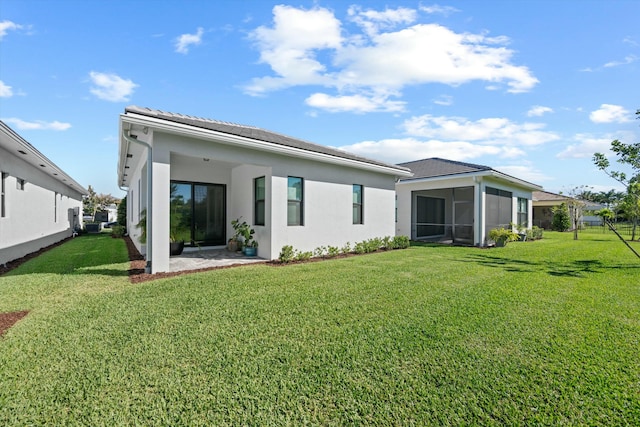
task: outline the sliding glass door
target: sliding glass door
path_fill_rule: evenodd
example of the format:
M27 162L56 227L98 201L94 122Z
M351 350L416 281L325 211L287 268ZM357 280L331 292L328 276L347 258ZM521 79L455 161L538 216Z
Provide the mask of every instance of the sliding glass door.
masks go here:
M170 222L171 237L177 240L184 240L187 246L201 246L222 245L226 244L226 186L222 184L212 184L171 181L170 207L171 211Z

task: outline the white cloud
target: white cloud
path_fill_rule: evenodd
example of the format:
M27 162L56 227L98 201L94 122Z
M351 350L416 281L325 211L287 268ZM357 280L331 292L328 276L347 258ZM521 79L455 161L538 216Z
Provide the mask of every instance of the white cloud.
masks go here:
M200 26L197 30L196 34L183 34L176 38L175 43L176 48L175 49L177 53L187 54L189 50L190 46L195 45L201 44L204 31Z
M113 102L123 102L128 101L130 96L138 85L127 79L124 79L115 74L102 73L91 71L90 76L92 82L95 86L90 89L90 92L95 95L100 99Z
M526 123L520 124L512 122L506 118L485 118L473 121L460 117L453 117L424 115L410 118L405 121L403 125L404 129L409 135L449 140L477 141L487 145L495 145L516 146L520 145L529 146L539 145L559 139L556 133L542 130L546 125L539 123Z
M441 95L441 96L434 100L433 102L438 105L447 106L453 105L453 97L449 95Z
M7 97L12 97L13 95L12 87L7 85L2 81L0 79L0 97L4 97L9 98Z
M0 22L0 39L1 41L4 37L9 31L13 31L18 30L23 28L23 26L7 20L3 20L5 21Z
M631 114L628 110L624 109L622 106L609 104L602 104L599 109L594 111L590 113L590 120L595 123L620 123L629 122Z
M576 142L569 145L562 151L555 156L562 159L573 158L575 159L580 158L592 158L595 152L606 152L609 150L611 141L615 138L605 136L603 137L598 137L588 134L576 134L573 139Z
M420 10L429 14L441 14L448 17L451 13L459 12L459 10L451 6L442 6L435 4L430 6L420 6Z
M379 159L391 163L398 163L423 158L438 157L454 159L460 161L467 160L486 155L505 157L516 157L524 154L522 150L500 147L492 145L473 144L465 141L420 140L415 138L405 138L401 139L386 139L378 141L365 141L339 148L346 151L366 157Z
M637 139L638 135L632 131L620 131L612 134L594 135L586 133L577 134L572 138L573 142L567 147L555 156L562 159L569 158L592 158L595 152L603 153L608 157L615 157L615 154L610 150L612 141L617 139L621 141L632 141Z
M424 115L407 119L401 126L408 137L396 139L386 139L378 141L365 141L340 148L354 153L395 163L412 160L418 158L441 157L459 160L467 160L487 155L502 158L520 158L526 155L524 148L542 144L559 139L557 134L542 130L544 125L536 123L517 124L503 118L487 118L474 121L459 117L436 117L429 115ZM526 176L540 182L545 177L536 175L531 171L526 174L513 174L517 176Z
M506 87L508 92L516 93L530 91L538 82L529 69L512 63L513 51L505 47L509 39L503 36L491 37L484 34L457 33L441 25L414 23L416 16L413 10L404 8L388 9L380 12L353 7L349 9L350 17L362 29L362 33L344 34L341 23L330 10L318 7L308 10L279 5L273 8L273 25L257 27L250 35L260 52L260 61L271 66L274 75L255 78L244 88L248 94L257 95L293 86L306 85L319 85L337 90L336 98L366 94L378 96L402 96L401 90L406 86L439 83L455 86L478 80L486 82L491 88Z
M531 163L528 163L524 165L504 165L492 166L494 169L517 178L525 180L532 183L538 183L546 181L550 181L552 178L540 171L535 168Z
M305 100L306 104L312 107L329 111L330 112L343 112L348 111L358 113L381 112L399 112L404 110L405 103L400 101L390 101L387 97L381 96L375 96L369 97L362 95L340 96L332 96L322 93L314 93Z
M538 117L544 115L545 113L549 113L553 112L553 109L549 107L543 106L534 106L527 112L527 116L532 117Z
M607 63L602 66L606 68L621 66L622 65L627 65L632 63L638 60L638 57L634 55L628 55L621 61L612 61Z
M326 9L317 8L308 11L284 5L278 5L273 8L274 20L274 28L260 26L249 35L256 43L260 50L260 62L268 64L278 77L266 77L254 79L252 83L245 88L248 94L257 95L295 85L320 84L330 83L329 79L323 74L326 70L326 66L316 59L315 51L323 49L335 49L340 47L342 41L341 32L341 23Z
M19 130L46 130L63 131L71 128L71 124L57 121L50 122L40 121L34 121L30 122L26 121L16 118L3 118L2 121L13 125Z
M374 36L384 29L392 29L401 24L411 24L416 20L417 14L416 10L401 7L394 9L386 9L383 11L368 10L364 11L360 6L351 6L348 11L351 20L361 27L370 38Z

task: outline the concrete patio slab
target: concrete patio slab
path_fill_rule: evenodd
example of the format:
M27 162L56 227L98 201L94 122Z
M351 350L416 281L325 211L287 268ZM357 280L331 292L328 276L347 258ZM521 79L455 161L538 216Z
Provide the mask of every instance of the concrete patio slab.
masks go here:
M172 256L170 259L170 271L173 272L211 268L265 262L265 259L257 257L248 257L241 253L237 252L231 252L226 249L219 249L207 249L185 250L180 256Z

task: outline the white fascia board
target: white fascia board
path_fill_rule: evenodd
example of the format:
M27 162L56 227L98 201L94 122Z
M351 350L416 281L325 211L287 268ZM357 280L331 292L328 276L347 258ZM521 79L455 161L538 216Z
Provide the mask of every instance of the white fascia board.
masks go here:
M452 179L463 178L492 177L508 181L518 186L533 190L541 190L542 187L497 171L493 170L485 170L483 171L445 175L431 177L427 177L403 180L398 182L398 185L419 183L422 182L427 182L444 181Z
M495 177L509 181L519 186L524 187L533 191L538 191L542 190L542 187L537 185L520 179L500 172L493 170L491 171L491 175Z
M0 131L4 134L0 141L0 145L13 155L45 173L51 176L51 178L60 182L67 187L84 195L88 195L88 191L71 177L40 152L36 148L5 124L1 122ZM18 147L28 154L21 157L19 153L13 150ZM9 144L4 142L9 140Z
M419 183L424 182L428 182L445 181L453 179L468 178L488 176L488 171L481 171L477 172L460 174L443 175L431 177L425 177L409 179L402 180L397 183L398 185Z
M135 125L152 127L163 132L176 134L199 139L210 140L220 143L243 147L261 151L284 155L357 168L400 177L407 177L412 176L412 172L350 159L342 158L322 153L313 152L297 148L257 140L249 138L173 122L168 123L164 120L131 113L122 114L120 119Z

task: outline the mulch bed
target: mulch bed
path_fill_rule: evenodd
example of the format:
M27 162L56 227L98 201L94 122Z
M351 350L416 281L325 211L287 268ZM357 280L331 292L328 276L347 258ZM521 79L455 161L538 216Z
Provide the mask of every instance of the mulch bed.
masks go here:
M10 328L21 319L27 315L30 311L19 311L17 312L0 313L0 337L2 337L9 328Z

